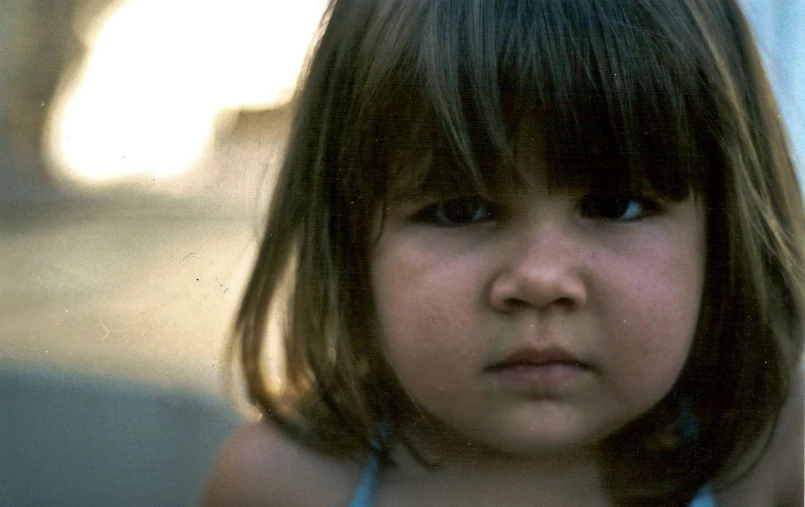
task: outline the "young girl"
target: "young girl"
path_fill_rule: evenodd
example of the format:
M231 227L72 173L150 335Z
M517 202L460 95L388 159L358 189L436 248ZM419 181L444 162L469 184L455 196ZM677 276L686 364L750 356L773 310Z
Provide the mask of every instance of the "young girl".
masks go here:
M298 99L297 113L257 263L238 317L236 335L250 395L265 417L234 436L213 474L206 499L209 505L389 506L396 505L802 505L802 380L799 372L805 302L805 214L780 120L745 20L733 0L336 0L328 9L327 22ZM268 328L279 329L281 354L265 355Z

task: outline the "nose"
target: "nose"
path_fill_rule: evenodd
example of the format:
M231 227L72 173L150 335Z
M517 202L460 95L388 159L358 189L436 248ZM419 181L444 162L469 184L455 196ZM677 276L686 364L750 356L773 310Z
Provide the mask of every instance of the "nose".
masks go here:
M501 245L502 265L492 281L489 297L491 305L495 310L508 313L530 308L535 309L557 308L574 309L582 306L587 302L588 290L584 274L584 247L580 240L557 224L538 227L533 227L517 232L508 245Z

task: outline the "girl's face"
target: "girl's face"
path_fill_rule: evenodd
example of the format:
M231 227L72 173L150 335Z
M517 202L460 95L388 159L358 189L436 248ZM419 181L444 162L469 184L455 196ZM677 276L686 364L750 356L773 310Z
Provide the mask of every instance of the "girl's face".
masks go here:
M705 225L701 199L690 197L680 202L664 202L649 195L601 195L587 189L548 189L538 178L530 188L487 201L472 195L417 199L390 203L381 236L372 254L372 280L383 351L402 385L417 404L461 438L504 452L535 453L590 447L656 405L673 386L690 350L700 306L705 258ZM544 165L540 147L526 131L518 144L517 162L538 172Z

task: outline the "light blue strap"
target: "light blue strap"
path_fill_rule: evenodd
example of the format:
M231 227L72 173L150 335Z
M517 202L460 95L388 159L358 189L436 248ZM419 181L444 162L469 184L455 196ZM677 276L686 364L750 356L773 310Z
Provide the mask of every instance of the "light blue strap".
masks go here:
M363 470L361 476L355 495L348 507L373 507L375 494L379 477L380 459L377 452L373 452L369 460ZM688 507L717 507L715 494L710 486L705 486L690 503Z
M373 452L363 471L354 497L348 507L373 507L375 494L379 477L380 459L378 452Z
M706 486L701 489L697 495L691 502L688 507L717 507L716 498L714 492L710 486Z

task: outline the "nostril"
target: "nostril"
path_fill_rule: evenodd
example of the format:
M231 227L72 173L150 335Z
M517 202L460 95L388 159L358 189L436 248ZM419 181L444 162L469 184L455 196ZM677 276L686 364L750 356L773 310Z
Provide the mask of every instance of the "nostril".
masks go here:
M513 311L519 310L527 308L531 306L525 301L521 299L517 298L508 298L504 300L505 306L509 309Z
M512 297L504 300L505 307L510 311L515 311L535 307L535 305L523 299ZM576 303L573 298L567 297L562 297L553 300L549 303L551 306L555 306L569 308L576 306Z
M576 306L578 302L578 301L572 298L568 297L565 297L557 299L557 300L553 303L559 306L562 306L570 308Z

